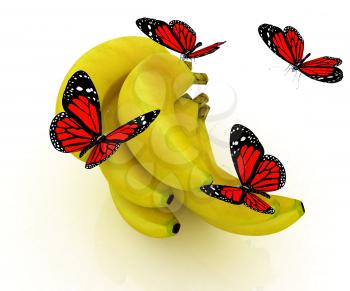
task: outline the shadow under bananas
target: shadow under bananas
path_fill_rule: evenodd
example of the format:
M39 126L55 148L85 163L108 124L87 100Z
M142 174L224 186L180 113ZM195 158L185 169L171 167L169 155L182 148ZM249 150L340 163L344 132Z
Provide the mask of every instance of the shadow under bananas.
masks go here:
M254 247L249 238L242 238L215 228L206 223L183 207L177 211L176 215L181 223L181 230L176 236L165 239L156 239L147 237L137 232L126 224L116 209L111 199L107 198L101 210L96 224L96 259L101 268L108 278L120 286L133 285L132 290L160 291L197 290L203 291L210 290L238 290L242 291L263 290L263 286L271 283L271 271L268 252L264 249Z

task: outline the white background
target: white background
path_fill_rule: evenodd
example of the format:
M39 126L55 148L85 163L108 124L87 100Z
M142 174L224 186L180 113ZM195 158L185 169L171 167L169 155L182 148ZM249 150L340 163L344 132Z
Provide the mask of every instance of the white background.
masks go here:
M348 284L349 238L349 146L350 102L348 78L350 37L347 1L210 1L143 1L139 3L128 1L3 1L0 10L1 155L0 246L0 290L52 291L197 290L257 290L261 291L346 290ZM301 199L306 207L306 214L297 223L281 233L264 237L245 237L224 232L208 225L187 211L178 214L183 226L180 233L171 239L157 240L142 236L126 225L115 209L104 180L98 170L86 171L81 163L69 155L61 155L51 147L48 132L60 83L71 65L85 51L106 40L125 35L142 35L133 22L144 15L165 20L182 19L194 27L200 40L205 44L225 40L226 44L214 54L195 61L194 70L209 73L210 85L205 89L210 95L211 112L208 121L216 155L224 168L234 171L227 147L216 141L228 141L229 130L233 123L240 122L253 129L268 151L283 160L288 175L287 184L280 194ZM316 57L326 55L343 58L344 80L337 84L324 84L301 76L299 86L293 79L294 73L284 74L285 63L269 51L258 35L257 27L266 22L282 27L289 25L296 27L305 39L306 51ZM218 120L213 118L235 102L234 109Z

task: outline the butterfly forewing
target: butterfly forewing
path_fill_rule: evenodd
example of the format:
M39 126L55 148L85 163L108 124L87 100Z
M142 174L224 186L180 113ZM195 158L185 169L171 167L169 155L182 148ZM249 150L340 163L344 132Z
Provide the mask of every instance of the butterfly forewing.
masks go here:
M73 117L69 117L66 112L62 112L55 116L55 117L51 123L50 128L50 138L53 145L58 151L65 152L75 152L80 151L90 144L94 137L79 124Z
M268 24L264 24L259 26L258 31L261 37L267 46L276 54L283 59L289 63L294 65L295 64L295 60L293 54L288 45L283 31L278 27Z
M136 25L138 26L141 31L153 40L162 45L181 54L185 53L185 49L182 46L178 38L174 34L172 28L166 23L162 21L156 19L146 18L141 18L136 21Z
M338 58L328 57L330 56L326 56L318 58L317 58L303 63L303 66L308 67L334 67L338 66L342 64L342 60Z
M307 76L318 81L329 83L335 83L341 81L343 77L343 71L336 67L342 63L342 59L325 56L308 61L303 63L301 67L300 66L300 71Z
M218 42L211 45L195 51L189 54L188 53L188 58L195 58L202 57L206 55L210 54L214 52L220 48L220 45L224 44L226 42Z
M97 137L101 135L101 115L99 99L94 85L92 81L87 73L83 71L76 71L68 81L66 88L63 95L62 103L64 110L80 124L85 130L90 132L93 135Z
M264 149L260 142L253 132L244 126L239 124L235 124L231 129L230 138L230 147L232 159L237 173L242 185L248 184L251 178L254 174L264 154Z
M134 119L118 128L107 135L106 138L107 141L111 141L119 143L125 142L131 139L141 133L148 128L151 123L156 119L160 112L160 110L155 110L149 112Z
M295 64L297 64L303 59L304 47L304 40L296 29L290 26L288 26L284 28L284 33L287 44L292 54L294 61Z

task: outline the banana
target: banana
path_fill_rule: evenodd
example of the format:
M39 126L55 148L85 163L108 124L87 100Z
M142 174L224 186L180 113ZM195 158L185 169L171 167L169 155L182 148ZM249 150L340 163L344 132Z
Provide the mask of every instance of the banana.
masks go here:
M120 123L126 122L132 116L157 108L162 111L157 118L144 133L137 138L128 142L128 147L140 163L154 176L162 182L174 188L186 190L197 189L202 185L212 183L212 178L209 172L205 171L205 166L200 156L197 148L190 143L175 114L174 104L189 87L196 82L196 75L190 71L184 62L169 54L154 54L138 64L126 79L121 89L118 104L118 116Z
M174 188L174 192L176 199L181 199L185 206L211 224L221 229L231 232L244 235L264 235L274 233L282 230L291 225L303 215L305 211L302 202L298 200L280 196L272 195L267 201L275 210L275 215L270 215L262 214L253 211L242 205L232 205L210 197L198 190L184 192ZM211 172L214 179L214 183L219 184L235 186L240 184L238 179L220 168L217 164L213 155L207 130L205 124L205 118L206 114L199 114L197 121L197 134L191 133L188 137L192 142L202 146L201 155L207 166L207 170ZM182 106L187 103L188 108L192 108L187 110L183 109L181 111L188 114L186 120L179 119L182 127L187 127L188 120L194 115L192 112L195 101L187 99L182 101ZM204 104L199 104L198 110L207 113L209 108Z
M132 227L139 232L151 237L160 238L169 237L175 235L180 230L180 225L175 216L166 208L152 208L142 207L135 204L131 203L121 195L119 193L116 189L110 189L111 193L114 203L119 211L121 215L128 224Z
M120 89L126 77L135 66L144 59L149 56L156 53L162 53L166 54L167 50L150 39L143 37L122 37L105 42L93 48L80 57L68 72L61 86L58 96L56 106L56 113L63 111L62 104L62 97L68 80L72 74L79 70L84 70L89 74L97 90L101 106L101 111L103 131L108 132L113 130L119 126L117 115L117 104ZM169 187L161 183L147 172L138 162L133 156L126 145L122 145L114 155L110 157L107 161L101 164L100 168L113 189L118 189L121 194L127 199L141 206L150 207L163 207L167 206L167 202L171 202L173 196ZM85 155L81 160L85 161L88 155ZM77 153L73 154L79 158Z
M123 163L117 164L106 161L99 166L104 176L108 182L111 190L119 192L130 202L143 207L165 207L171 203L174 197L172 190L170 187L160 182L148 173L139 163L135 163L135 159L133 159Z
M268 202L276 210L274 215L259 214L243 206L232 205L210 197L200 191L198 187L211 182L235 186L239 180L220 168L214 158L204 120L209 109L206 103L208 99L204 94L192 100L188 95L178 98L194 83L205 83L206 74L199 75L192 74L186 65L181 61L167 53L165 49L147 38L139 37L125 37L106 42L94 48L81 57L73 66L62 83L57 102L56 112L63 111L61 99L69 77L77 70L84 70L90 75L98 91L101 104L103 131L108 132L138 115L153 109L161 108L161 114L154 123L161 117L164 119L154 124L136 139L130 141L100 167L108 182L113 200L120 213L127 223L143 234L153 237L168 237L178 233L180 226L175 216L165 207L171 202L174 193L177 199L182 200L185 206L211 224L226 231L247 235L262 235L277 232L289 226L304 214L304 209L301 201L272 194Z

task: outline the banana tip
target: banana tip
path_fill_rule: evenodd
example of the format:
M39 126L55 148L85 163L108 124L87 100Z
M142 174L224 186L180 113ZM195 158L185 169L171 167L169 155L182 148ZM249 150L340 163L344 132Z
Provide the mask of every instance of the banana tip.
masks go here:
M172 194L170 195L169 196L166 202L169 206L170 205L174 199L174 195Z
M175 223L177 224L174 224L172 230L173 234L177 234L179 232L181 225L179 223Z
M305 213L305 209L304 205L302 201L300 201L301 206L303 211L303 213Z

